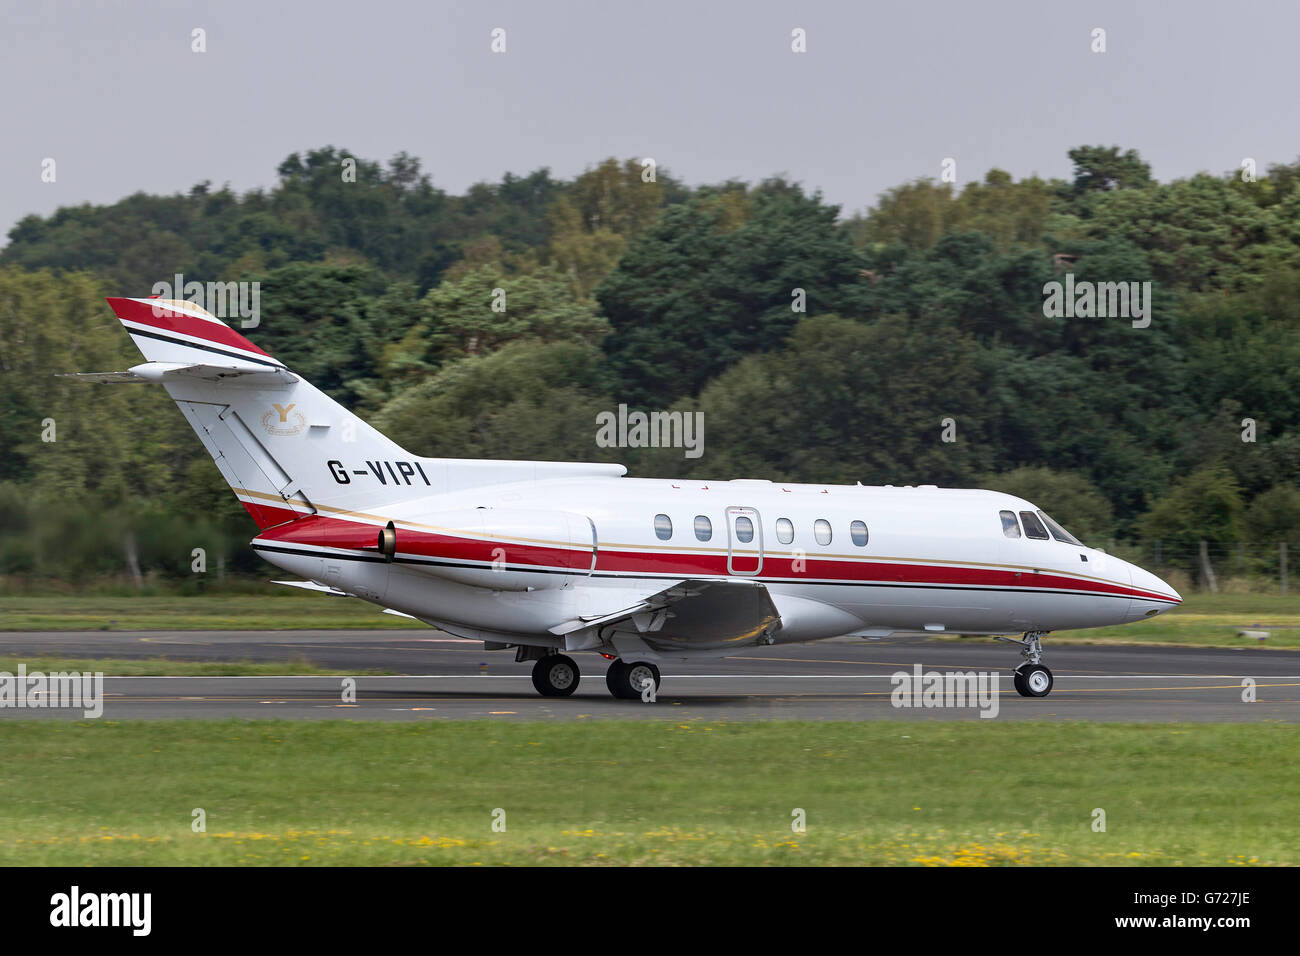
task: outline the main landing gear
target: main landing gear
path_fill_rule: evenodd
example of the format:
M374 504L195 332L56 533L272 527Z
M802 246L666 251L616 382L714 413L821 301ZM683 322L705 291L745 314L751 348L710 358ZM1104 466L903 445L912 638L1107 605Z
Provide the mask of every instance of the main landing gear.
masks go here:
M661 682L661 675L657 666L652 663L640 661L628 663L616 658L609 666L606 676L606 683L610 692L614 697L622 699L643 699L647 681L653 681L653 693L656 695Z
M1022 649L1021 654L1026 660L1016 668L1013 674L1013 683L1016 690L1021 696L1039 698L1048 696L1054 686L1054 679L1050 670L1041 663L1042 652L1041 639L1048 631L1031 631L1025 633L1022 639L1001 637L997 639L1021 645Z
M606 675L606 683L611 695L621 699L644 699L647 681L653 681L653 693L657 693L662 678L659 669L655 664L643 661L625 662L616 658L610 665ZM580 682L580 671L575 661L566 655L550 654L537 660L532 671L532 683L541 696L560 697L573 695Z
M572 695L580 683L580 671L575 661L565 655L551 654L537 660L532 671L532 681L536 689L542 696L559 697Z

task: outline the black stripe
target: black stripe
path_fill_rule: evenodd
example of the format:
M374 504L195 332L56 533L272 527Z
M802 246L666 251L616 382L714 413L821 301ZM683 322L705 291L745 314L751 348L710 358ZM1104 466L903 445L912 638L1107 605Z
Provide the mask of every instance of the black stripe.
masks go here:
M587 577L616 579L635 578L648 580L682 578L713 581L750 580L766 584L789 584L852 587L867 587L880 589L903 588L954 591L993 591L999 593L1051 594L1151 601L1176 605L1180 603L1168 599L1072 589L1030 588L1013 588L995 585L983 586L968 586L895 582L875 582L859 580L837 581L745 576L703 577L698 575L665 573L662 578L649 576L643 572L610 572L586 574L580 569L551 569L525 565L506 565L507 570L534 573L572 575ZM324 557L374 563L386 560L381 556L353 555L252 544L253 549L310 557ZM466 569L489 570L491 566L430 558L404 557L399 555L394 558L394 563L441 566Z
M184 340L155 331L147 331L127 326L128 333L133 336L137 335L160 340L251 362L266 365L274 368L288 370L285 366L277 362L252 357L243 353L231 351L213 346L204 345Z

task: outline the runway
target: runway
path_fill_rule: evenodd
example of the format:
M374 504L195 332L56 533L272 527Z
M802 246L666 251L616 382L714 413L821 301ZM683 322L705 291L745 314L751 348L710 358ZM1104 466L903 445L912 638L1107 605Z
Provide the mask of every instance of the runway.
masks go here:
M896 707L891 699L893 674L902 671L999 672L996 720L1191 721L1300 721L1300 652L1110 645L1045 645L1044 661L1056 676L1055 689L1047 699L1023 699L1012 689L1010 671L1019 660L1015 646L1005 644L905 636L882 640L840 639L808 645L764 647L714 661L662 664L663 682L655 702L616 700L604 685L605 660L591 653L573 655L583 671L580 685L572 698L541 698L531 686L530 664L513 662L513 652L491 652L431 630L376 631L218 632L0 632L0 653L9 657L40 654L69 658L158 658L203 661L305 660L333 670L388 670L399 676L357 676L355 701L344 701L342 677L105 677L103 719L245 718L433 720L813 720L981 720L979 707ZM0 707L0 719L83 719L78 710ZM1243 702L1243 680L1256 681L1255 702Z

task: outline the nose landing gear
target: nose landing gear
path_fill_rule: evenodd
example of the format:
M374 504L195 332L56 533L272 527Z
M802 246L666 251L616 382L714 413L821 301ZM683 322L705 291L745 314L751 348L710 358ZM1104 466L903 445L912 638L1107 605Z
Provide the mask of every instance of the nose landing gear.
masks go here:
M1039 698L1048 696L1053 688L1054 680L1052 673L1041 661L1042 654L1041 639L1048 631L1031 631L1025 633L1022 639L1018 639L1001 636L997 639L1018 644L1022 647L1021 655L1027 660L1016 668L1013 674L1013 683L1016 690L1021 696Z

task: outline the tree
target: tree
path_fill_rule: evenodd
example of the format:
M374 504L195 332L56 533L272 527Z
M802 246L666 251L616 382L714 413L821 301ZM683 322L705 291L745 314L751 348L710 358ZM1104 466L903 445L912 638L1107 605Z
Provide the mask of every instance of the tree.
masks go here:
M1070 150L1068 155L1074 164L1074 176L1073 187L1076 193L1146 187L1152 182L1149 164L1143 162L1135 150L1130 149L1121 154L1118 147L1081 146Z
M620 400L664 409L678 396L693 395L707 381L746 354L777 349L804 314L793 309L799 304L809 312L861 313L864 281L859 261L846 234L836 224L837 207L825 205L818 193L808 197L799 186L777 180L764 183L750 198L744 219L736 215L736 204L729 191L699 196L682 206L670 207L659 221L630 246L614 271L597 290L597 297L615 332L605 343L612 371L620 378Z
M430 456L557 460L612 460L619 452L596 448L596 413L611 406L599 389L601 352L591 345L570 341L547 343L522 340L506 344L496 352L469 356L449 363L425 383L407 389L382 409L373 423L413 453Z
M260 347L345 405L355 404L365 389L361 383L378 379L386 344L404 333L417 316L413 286L391 288L385 276L370 266L342 266L300 262L254 278L261 286L261 322L256 329L240 330Z
M1123 189L1097 197L1091 206L1088 233L1096 239L1122 239L1143 252L1151 266L1154 280L1166 288L1245 290L1279 267L1295 267L1300 248L1284 231L1286 203L1274 208L1261 208L1226 181L1202 173L1189 179L1145 189Z
M706 426L705 454L692 467L692 474L716 477L738 475L797 481L885 484L966 482L993 463L993 452L987 440L990 415L981 398L982 383L990 370L987 353L969 337L930 338L920 326L896 315L868 324L836 316L817 316L800 322L786 347L772 354L748 356L707 386L697 402ZM945 420L954 418L956 442L944 442Z
M1246 510L1244 517L1244 524L1251 541L1262 547L1274 546L1279 542L1286 542L1292 546L1300 546L1300 490L1292 485L1277 485L1257 495Z
M386 373L393 378L409 382L420 379L446 361L470 355L487 354L511 342L524 339L540 343L568 341L596 344L610 331L607 321L595 312L593 303L578 296L574 283L554 267L542 267L530 272L510 275L500 263L490 262L447 280L429 292L420 304L420 318L388 354Z
M1224 466L1215 464L1205 467L1173 483L1168 492L1154 504L1141 523L1145 538L1170 541L1180 546L1190 555L1202 540L1213 542L1234 542L1240 536L1243 506L1236 481Z
M56 376L60 373L125 369L141 359L103 299L103 290L94 277L83 273L56 277L49 272L27 273L15 268L0 268L0 427L0 440L6 452L0 459L0 479L34 481L49 490L73 497L88 490L116 498L150 486L168 466L156 462L142 474L133 455L133 419L140 413L146 398L128 387L92 385Z

